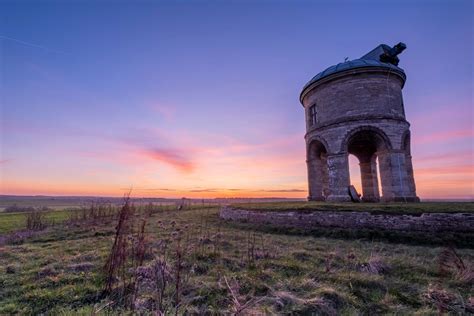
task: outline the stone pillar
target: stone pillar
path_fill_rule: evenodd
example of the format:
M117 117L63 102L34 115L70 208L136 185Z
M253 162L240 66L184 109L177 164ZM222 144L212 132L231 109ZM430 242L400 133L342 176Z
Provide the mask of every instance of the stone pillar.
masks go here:
M378 154L379 158L382 188L383 197L382 198L383 201L408 202L418 202L419 200L414 189L414 181L413 176L409 171L406 160L406 155L403 151L393 151Z
M308 200L311 201L323 201L324 199L322 194L323 190L322 171L323 165L321 159L317 158L313 158L307 161L308 175L308 184L309 188L308 189L309 193Z
M329 181L328 177L329 177L328 173L327 156L326 154L322 154L321 157L322 167L322 190L324 199L326 199L329 194L329 185L328 181Z
M416 186L414 178L414 174L413 170L412 159L411 155L407 154L405 156L405 161L408 177L409 188L409 192L412 193L413 197L415 197L415 202L417 198L418 200L419 202L419 198L416 195Z
M350 184L349 174L348 157L348 153L344 153L340 154L327 154L328 176L328 188L329 194L326 200L329 201L347 202L351 201L348 191L348 188Z
M378 202L380 198L379 194L377 176L377 171L376 156L374 155L369 161L365 161L360 163L361 176L362 192L363 197L361 198L365 202Z

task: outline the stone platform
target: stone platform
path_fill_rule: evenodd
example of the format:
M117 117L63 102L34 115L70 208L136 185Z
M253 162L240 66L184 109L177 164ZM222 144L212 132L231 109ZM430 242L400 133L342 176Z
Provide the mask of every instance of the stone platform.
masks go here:
M461 232L474 233L474 213L425 213L418 215L382 214L374 214L369 212L357 211L352 212L348 211L287 211L247 210L227 206L220 210L220 216L222 219L260 224L264 224L281 227L290 227L306 229L325 228L362 229L408 232L412 231L421 232Z

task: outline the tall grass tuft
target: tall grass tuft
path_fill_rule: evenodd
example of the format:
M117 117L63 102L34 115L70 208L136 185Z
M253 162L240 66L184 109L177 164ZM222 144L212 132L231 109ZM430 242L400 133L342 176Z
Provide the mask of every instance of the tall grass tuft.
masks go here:
M116 227L114 242L104 268L106 278L104 292L107 294L111 293L117 279L122 279L124 293L126 286L125 282L126 278L126 270L127 256L130 250L128 236L131 232L131 225L130 220L133 215L134 209L130 202L130 197L126 195L124 203L119 213L118 223Z
M463 282L470 283L474 282L474 272L472 267L465 263L452 247L447 247L440 253L438 257L438 261L439 273L444 276L448 276L450 275L456 280Z
M46 228L47 224L44 212L37 210L35 210L31 212L26 214L26 229L29 230L37 231L42 230Z

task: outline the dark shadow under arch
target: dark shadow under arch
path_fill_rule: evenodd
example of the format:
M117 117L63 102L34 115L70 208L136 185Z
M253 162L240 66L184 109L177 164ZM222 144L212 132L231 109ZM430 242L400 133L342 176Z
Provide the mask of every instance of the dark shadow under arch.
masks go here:
M392 150L392 145L390 140L383 130L379 128L372 126L361 126L351 130L345 134L344 138L341 144L341 152L349 152L349 144L355 140L358 137L372 138L375 143L377 150Z

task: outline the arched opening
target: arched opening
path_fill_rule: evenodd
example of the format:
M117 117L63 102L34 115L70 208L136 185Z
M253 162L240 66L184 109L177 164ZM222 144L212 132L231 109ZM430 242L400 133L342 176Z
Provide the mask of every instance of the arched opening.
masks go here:
M322 201L325 200L329 193L328 180L329 175L328 171L327 158L327 150L325 145L321 141L317 140L312 140L308 147L307 154L309 194L308 200Z
M380 177L381 174L380 169L380 165L379 158L377 155L376 160L376 167L377 175L380 175L377 178L377 185L379 193L382 192L382 185Z
M359 159L354 155L349 153L348 158L349 166L350 184L354 186L357 192L360 193L362 192L362 187L360 169L360 164Z
M354 167L350 169L351 183L357 183L353 180L357 174L360 179L360 185L362 196L362 200L365 202L376 202L380 200L380 182L377 175L380 173L383 179L384 174L379 172L378 159L380 155L388 150L389 146L388 142L384 136L379 131L371 129L361 129L350 136L347 142L347 151L350 158L351 154L357 158L359 166L359 174L353 171Z

